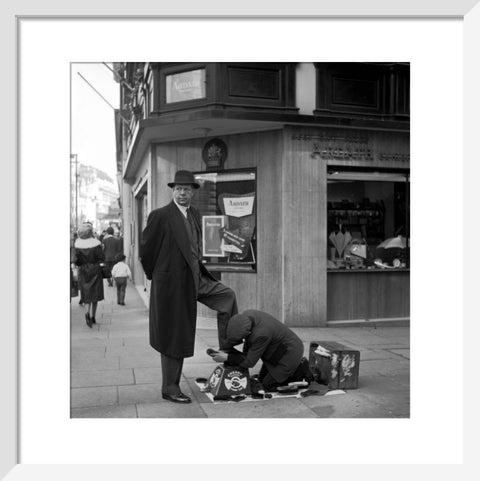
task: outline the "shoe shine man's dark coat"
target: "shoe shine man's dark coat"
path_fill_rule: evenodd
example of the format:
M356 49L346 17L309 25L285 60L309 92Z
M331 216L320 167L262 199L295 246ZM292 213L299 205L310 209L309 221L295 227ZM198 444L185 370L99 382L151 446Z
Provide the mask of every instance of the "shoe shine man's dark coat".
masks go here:
M194 269L190 243L183 215L173 201L164 207L154 210L149 214L146 227L143 232L140 248L141 262L147 278L152 281L150 293L150 344L156 350L170 357L181 358L193 356L194 350L197 308L197 287L193 276ZM200 216L196 208L190 207L191 212L200 226ZM202 273L215 280L200 261L200 269Z
M239 365L246 368L252 368L261 358L270 374L277 382L281 383L288 379L297 369L302 358L304 349L301 339L289 328L269 314L258 310L246 310L229 320L227 327L227 340L233 345L238 345L245 339L243 351L246 357Z

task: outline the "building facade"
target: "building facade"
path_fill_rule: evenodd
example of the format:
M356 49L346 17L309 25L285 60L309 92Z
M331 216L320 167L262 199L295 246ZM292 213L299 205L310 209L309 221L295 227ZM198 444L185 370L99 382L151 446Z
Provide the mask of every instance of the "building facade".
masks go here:
M135 63L115 64L121 95L121 108L117 116L117 160L123 182L122 201L126 252L138 287L149 290L138 257L139 240L149 212L171 201L171 191L167 186L178 169L192 170L201 186L194 200L202 215L204 261L208 269L236 292L240 309L254 308L269 312L290 326L326 326L350 323L409 322L410 216L409 65L403 63ZM200 308L200 315L212 315L206 308Z
M73 162L71 170L71 224L74 229L86 221L92 222L95 232L100 233L110 225L116 227L119 231L121 228L121 211L119 205L119 192L118 187L111 177L104 172L96 168L82 163L78 163L76 156L73 156Z

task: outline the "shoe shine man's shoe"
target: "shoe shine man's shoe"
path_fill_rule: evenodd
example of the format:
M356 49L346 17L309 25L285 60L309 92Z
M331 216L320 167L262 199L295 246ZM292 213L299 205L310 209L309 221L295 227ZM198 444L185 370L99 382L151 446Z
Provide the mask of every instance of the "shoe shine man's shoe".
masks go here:
M174 394L171 395L162 393L162 398L168 400L172 402L181 403L191 403L191 399L189 397L182 393Z
M314 376L310 368L308 359L304 358L303 356L301 363L302 368L303 372L303 376L304 380L310 383L314 381Z

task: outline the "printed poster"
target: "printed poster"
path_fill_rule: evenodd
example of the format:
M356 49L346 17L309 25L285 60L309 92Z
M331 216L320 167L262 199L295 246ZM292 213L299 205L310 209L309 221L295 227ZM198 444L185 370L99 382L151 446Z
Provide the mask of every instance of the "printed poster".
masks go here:
M223 248L222 233L226 225L227 217L223 215L210 215L202 217L203 247L203 257L224 257L228 254L225 253Z

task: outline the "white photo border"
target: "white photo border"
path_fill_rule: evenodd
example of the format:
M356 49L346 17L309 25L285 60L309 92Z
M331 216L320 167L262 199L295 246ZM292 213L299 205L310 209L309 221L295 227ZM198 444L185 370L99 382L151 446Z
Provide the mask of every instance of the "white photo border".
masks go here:
M2 126L5 136L5 182L1 194L3 218L7 220L6 236L1 239L5 254L5 277L3 281L4 311L7 322L1 341L0 360L1 379L4 385L0 414L2 429L0 433L0 477L13 468L5 479L36 479L43 476L47 479L82 479L88 476L92 480L114 475L119 479L157 477L160 468L163 475L172 475L180 468L163 466L85 465L81 466L65 465L60 458L58 464L38 466L18 464L18 403L17 356L22 347L18 345L17 316L21 312L23 299L17 299L20 283L24 281L19 276L19 259L21 236L18 226L18 197L21 190L17 129L19 123L17 99L18 77L16 57L21 39L21 21L16 22L15 17L26 2L19 1L2 7L2 44L5 72L11 72L0 79L7 94L4 99L8 109ZM478 61L475 46L479 44L480 9L476 2L431 2L431 6L419 13L402 12L390 14L383 10L381 16L398 15L414 18L418 16L431 17L433 21L443 16L464 17L464 145L463 164L464 192L463 227L464 267L463 273L464 293L463 315L465 336L464 361L465 399L476 399L469 385L469 379L475 379L474 362L474 343L473 326L467 323L475 321L474 301L476 296L473 267L469 266L475 254L475 239L479 238L476 218L475 176L478 172L473 157L478 129L474 122L480 105L477 87L480 83ZM441 480L446 473L466 480L471 469L476 470L475 448L465 439L463 464L440 469L438 473ZM403 466L387 469L389 476L395 479L410 473L416 466ZM336 11L330 4L325 15L362 17L362 13L351 9L342 13L340 6ZM306 467L281 466L281 471L285 474L301 476L310 472ZM345 466L341 468L342 476L350 476L364 472L368 466ZM199 475L200 471L211 472L212 467L200 467L182 466L182 475ZM92 19L103 14L101 8L91 5L87 14ZM374 479L385 474L385 470L370 467L369 476ZM455 384L446 379L444 386L438 386L441 392L455 390ZM478 421L478 416L469 408L464 417ZM46 10L30 17L50 16L59 14ZM474 429L479 423L469 422L465 427L465 434ZM59 2L54 11L65 15L65 6ZM371 9L365 8L364 16L375 15ZM412 12L416 10L407 2L403 2L404 9L408 4ZM313 10L318 15L322 14L317 5ZM80 16L86 12L79 12L67 15ZM324 475L328 472L322 466L320 474ZM158 15L158 8L151 12ZM272 10L278 14L278 7ZM307 466L312 461L305 460ZM318 466L312 470L319 472ZM381 8L386 9L384 1Z

